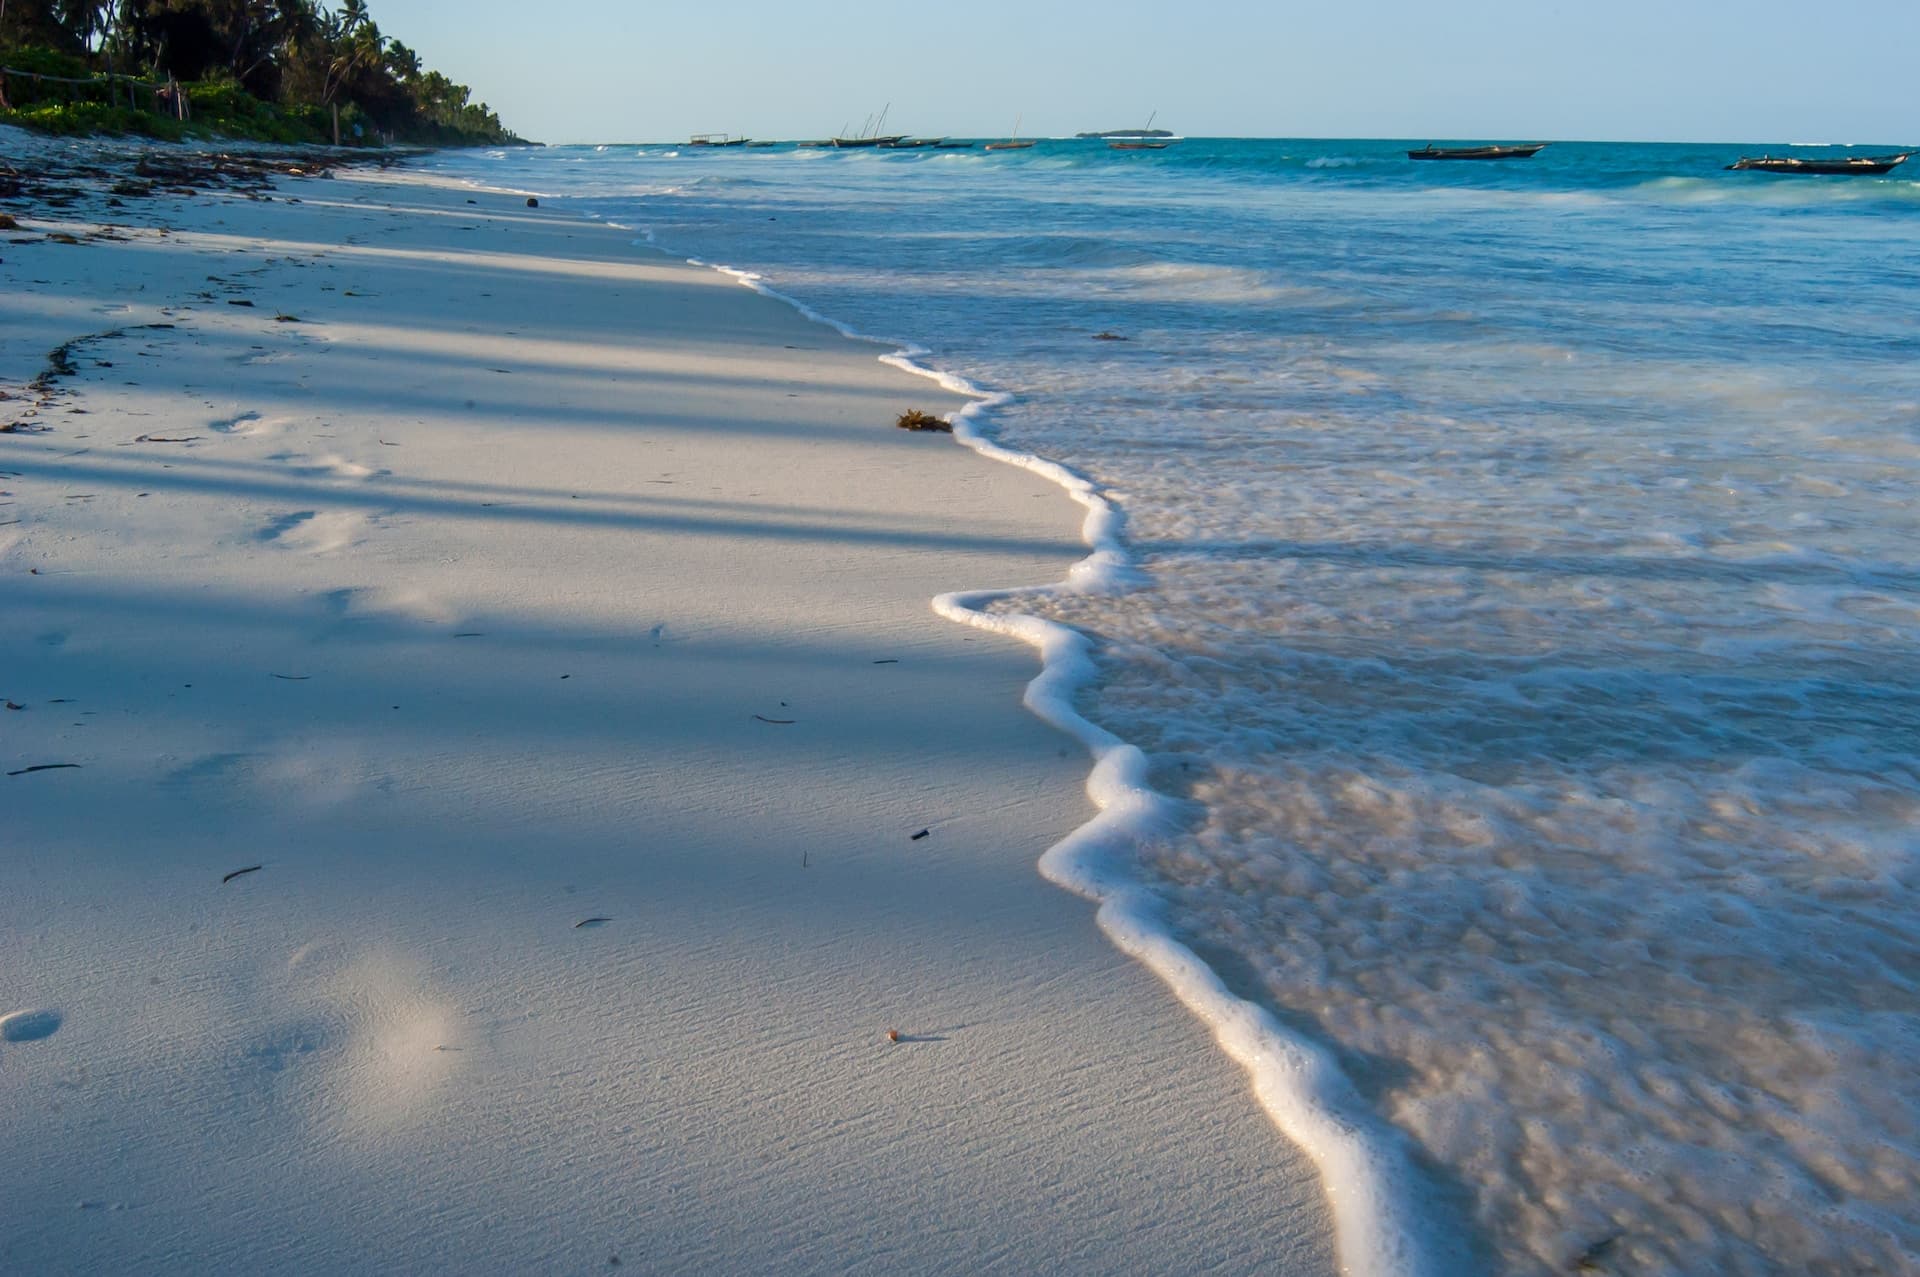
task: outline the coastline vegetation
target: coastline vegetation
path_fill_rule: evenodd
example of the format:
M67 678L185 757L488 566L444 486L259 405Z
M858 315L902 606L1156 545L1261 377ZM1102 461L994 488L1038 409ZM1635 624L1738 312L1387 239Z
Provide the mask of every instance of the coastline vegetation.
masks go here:
M219 135L284 143L486 145L521 142L468 88L424 67L417 52L379 32L364 0L345 0L333 10L315 0L0 0L0 122L54 134L140 134L169 140Z

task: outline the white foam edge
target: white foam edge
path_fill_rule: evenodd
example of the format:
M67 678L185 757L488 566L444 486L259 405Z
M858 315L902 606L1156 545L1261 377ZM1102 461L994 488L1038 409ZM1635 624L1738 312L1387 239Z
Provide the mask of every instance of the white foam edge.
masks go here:
M1077 713L1073 696L1097 675L1090 640L1068 626L1027 614L989 613L983 609L996 600L1045 592L1125 589L1142 579L1121 541L1125 516L1092 482L1064 465L996 442L983 429L986 417L1013 396L983 389L959 376L916 362L931 353L922 345L865 334L775 289L758 273L688 257L689 264L716 270L853 340L894 347L879 360L974 400L952 418L955 439L983 456L1033 471L1054 481L1087 510L1081 536L1092 552L1055 585L946 592L931 600L934 611L947 619L1024 640L1039 650L1042 671L1028 683L1022 701L1033 714L1083 743L1094 760L1085 789L1100 813L1044 852L1038 866L1046 879L1097 904L1096 921L1111 943L1159 977L1249 1076L1256 1098L1274 1125L1315 1163L1332 1213L1338 1269L1355 1277L1436 1277L1442 1269L1422 1185L1401 1135L1372 1113L1327 1051L1285 1028L1265 1009L1232 993L1218 975L1171 931L1161 900L1128 875L1126 868L1140 842L1175 827L1175 803L1151 787L1145 753Z

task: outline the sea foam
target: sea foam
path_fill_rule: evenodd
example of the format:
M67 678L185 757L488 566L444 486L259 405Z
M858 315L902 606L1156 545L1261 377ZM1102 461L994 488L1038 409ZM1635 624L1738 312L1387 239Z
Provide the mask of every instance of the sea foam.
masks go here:
M1920 1107L1916 817L1920 817L1919 544L1920 336L1911 306L1920 224L1907 181L1797 183L1727 172L1713 148L1555 147L1517 170L1428 172L1385 145L1192 142L1145 163L1109 161L1097 143L1032 165L945 164L774 152L722 161L756 185L693 187L672 163L611 158L576 195L706 259L748 264L848 332L910 330L924 343L893 355L960 388L1015 387L960 414L957 437L1014 463L1049 467L1089 507L1090 564L1062 587L943 596L943 612L1033 641L1046 661L1028 702L1088 744L1100 817L1045 857L1045 873L1095 899L1107 934L1155 968L1249 1066L1263 1104L1325 1170L1344 1263L1366 1270L1728 1272L1900 1272L1920 1250Z

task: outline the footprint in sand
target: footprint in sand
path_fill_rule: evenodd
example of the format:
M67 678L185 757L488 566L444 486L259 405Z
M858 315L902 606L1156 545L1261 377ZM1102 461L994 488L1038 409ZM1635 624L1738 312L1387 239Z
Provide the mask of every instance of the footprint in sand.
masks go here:
M243 1052L244 1061L269 1073L279 1073L330 1046L338 1029L321 1021L314 1020L284 1025L271 1030L246 1047Z
M258 437L276 433L286 424L284 418L267 419L257 412L248 411L232 417L213 420L208 423L210 429L220 433L243 437Z
M63 1019L59 1012L51 1010L24 1010L0 1016L0 1041L19 1043L42 1040L51 1036L62 1026Z
M321 474L339 478L362 479L374 476L377 472L371 467L334 455L329 455L315 459L309 466L301 467L306 473Z
M355 513L335 511L326 512L302 511L275 520L259 534L261 539L294 551L316 554L338 551L358 542L368 525L367 517Z
M235 752L203 755L163 773L157 783L164 790L196 789L208 794L229 796L250 780L257 767L257 755Z
M456 610L430 595L420 591L377 587L359 587L333 590L325 596L327 608L342 621L391 621L438 625L450 624L461 616Z
M389 473L332 454L315 457L300 454L282 453L269 457L270 460L287 464L299 474L319 478L364 479Z

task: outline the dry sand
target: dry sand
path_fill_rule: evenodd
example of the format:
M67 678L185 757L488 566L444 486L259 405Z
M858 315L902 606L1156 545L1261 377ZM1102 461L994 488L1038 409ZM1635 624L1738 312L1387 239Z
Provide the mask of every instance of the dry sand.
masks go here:
M261 201L222 192L130 202L115 239L90 239L99 203L30 215L0 239L0 414L52 429L0 435L0 698L0 770L79 764L0 778L0 1017L23 1012L0 1040L0 1272L602 1272L856 1271L1331 1272L1330 1226L1313 1169L1277 1136L1203 1027L1098 936L1089 905L1040 881L1037 856L1087 815L1084 754L1019 708L1031 652L934 617L927 600L956 587L1058 579L1077 555L1078 510L1045 480L888 424L906 406L951 411L954 400L779 304L558 210L394 176L344 172ZM56 397L26 413L50 349L78 337Z

